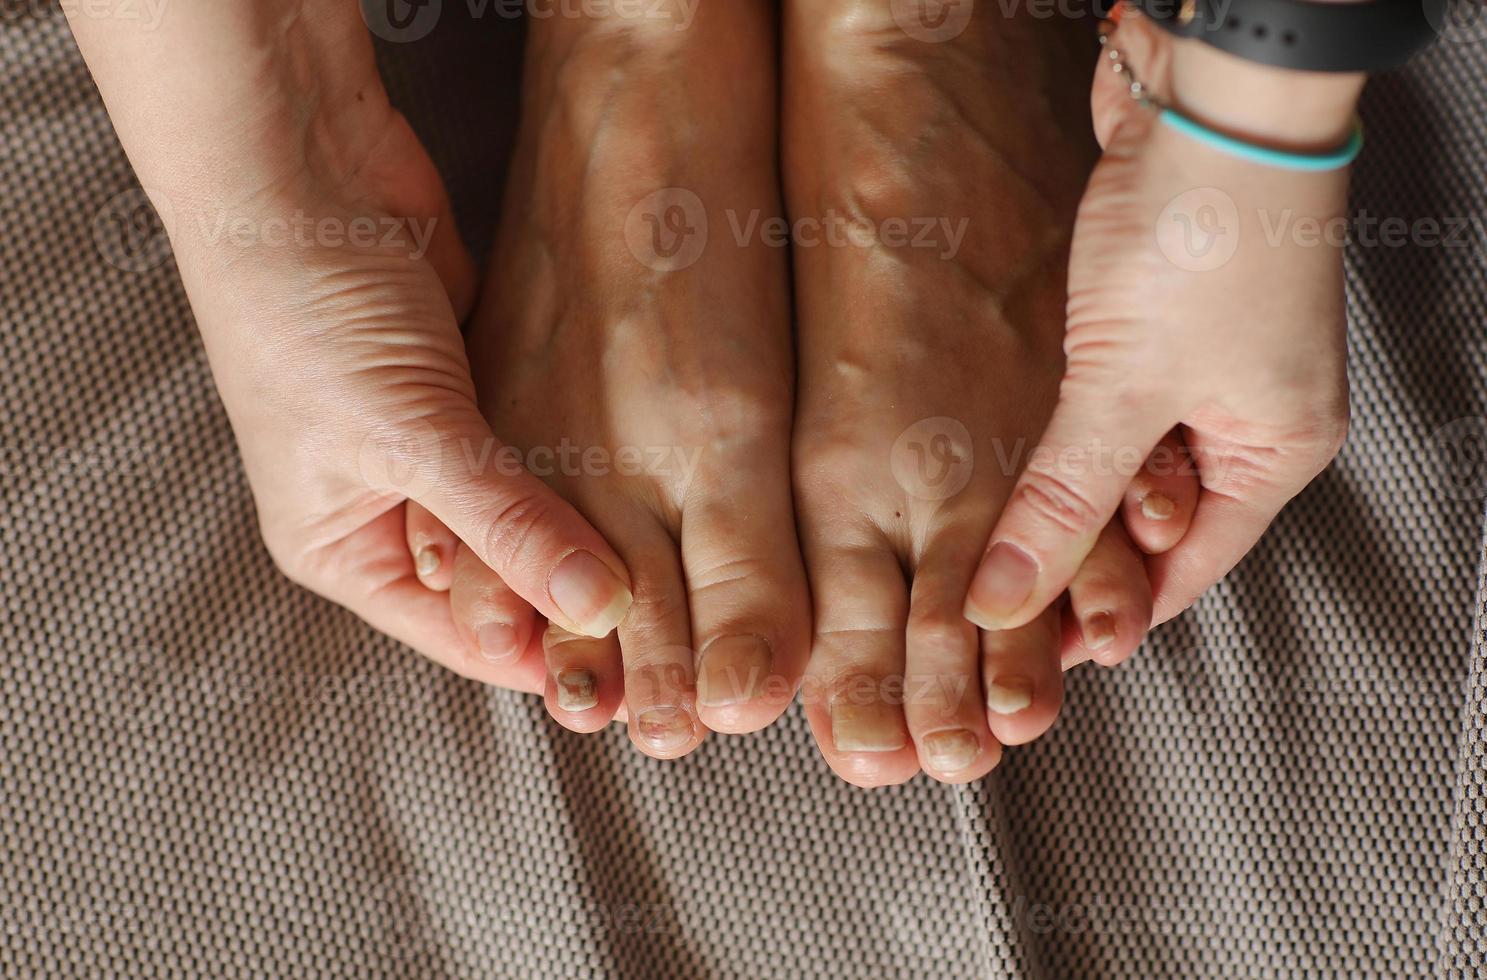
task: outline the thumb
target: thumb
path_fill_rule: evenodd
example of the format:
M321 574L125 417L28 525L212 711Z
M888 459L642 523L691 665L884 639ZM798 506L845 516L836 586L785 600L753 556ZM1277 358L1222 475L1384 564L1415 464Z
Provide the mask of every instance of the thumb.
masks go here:
M991 543L969 588L964 614L984 630L1010 630L1030 623L1063 593L1119 507L1125 491L1157 443L1174 424L1163 413L1125 397L1102 397L1087 385L1071 385L1067 378L1059 403L1039 447L1031 455L991 537Z
M362 467L374 484L394 487L437 517L513 590L551 621L574 633L597 638L606 636L621 622L632 601L627 569L605 540L573 506L524 468L519 452L497 440L474 407L456 420L421 420L392 440L378 440L370 462L364 455ZM393 467L392 476L367 473L369 466Z

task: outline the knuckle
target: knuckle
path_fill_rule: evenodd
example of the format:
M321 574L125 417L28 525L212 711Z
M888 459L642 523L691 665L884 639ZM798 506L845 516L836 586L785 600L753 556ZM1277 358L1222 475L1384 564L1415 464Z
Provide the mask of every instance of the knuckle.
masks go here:
M1050 524L1072 535L1083 536L1097 531L1103 523L1101 514L1087 495L1064 475L1044 469L1031 469L1026 471L1016 493L1013 505L1022 509L1041 522Z
M534 488L520 491L502 501L480 521L479 556L495 571L499 572L527 563L549 538L547 530L553 519L552 503Z

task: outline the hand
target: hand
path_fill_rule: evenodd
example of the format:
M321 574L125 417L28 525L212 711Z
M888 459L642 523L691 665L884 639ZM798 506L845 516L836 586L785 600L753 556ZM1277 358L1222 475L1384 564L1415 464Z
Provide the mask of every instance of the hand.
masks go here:
M457 635L446 599L420 582L405 537L405 500L419 500L540 613L580 634L605 636L631 601L626 568L587 521L534 477L484 465L499 449L477 406L457 319L474 301L473 265L461 245L439 177L405 120L388 105L354 4L209 5L181 11L153 34L80 20L74 26L127 149L158 210L170 217L172 244L256 498L265 541L279 566L295 579L466 676L507 686L541 690L541 645L484 659ZM180 78L200 75L202 87L177 89Z
M1028 623L1059 597L1120 505L1151 447L1177 428L1197 462L1203 487L1192 526L1173 549L1148 561L1158 624L1186 608L1248 552L1280 509L1335 457L1344 437L1348 412L1341 238L1304 234L1313 218L1322 229L1340 230L1346 202L1346 173L1303 174L1267 168L1226 156L1156 123L1153 115L1125 96L1124 81L1102 62L1094 100L1104 151L1081 206L1072 247L1066 369L1054 417L998 524L969 593L965 614L984 628L1007 629ZM1351 76L1318 80L1254 66L1187 41L1175 43L1137 15L1127 14L1115 42L1152 91L1179 94L1184 111L1253 139L1305 150L1341 143L1361 80Z

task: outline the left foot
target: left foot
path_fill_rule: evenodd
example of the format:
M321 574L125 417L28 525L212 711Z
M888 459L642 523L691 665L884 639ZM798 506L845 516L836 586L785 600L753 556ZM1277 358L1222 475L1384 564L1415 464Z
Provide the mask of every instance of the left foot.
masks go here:
M751 732L772 722L792 700L809 651L809 605L794 521L788 470L794 380L785 251L758 234L743 242L733 229L778 216L773 5L763 0L700 5L689 28L553 18L530 25L523 124L486 296L466 339L483 409L499 433L606 537L630 571L635 602L615 634L597 640L548 629L546 699L553 717L576 731L606 726L623 700L636 747L655 757L676 757L696 747L706 731ZM450 598L469 645L514 656L535 625L483 565L456 560Z

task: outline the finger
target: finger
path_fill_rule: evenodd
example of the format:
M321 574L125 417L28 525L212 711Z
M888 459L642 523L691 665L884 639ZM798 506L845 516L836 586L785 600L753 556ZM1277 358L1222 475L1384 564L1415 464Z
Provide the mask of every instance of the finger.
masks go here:
M1151 624L1152 608L1151 590L1143 560L1118 519L1109 524L1069 587L1068 614L1076 626L1063 645L1063 669L1092 659L1105 666L1118 664L1130 656L1140 644Z
M519 456L496 441L472 405L469 415L436 427L422 422L414 437L412 497L434 514L513 590L546 617L572 632L595 637L605 636L622 620L632 601L628 571L603 538L575 508L519 465Z
M706 733L697 716L695 662L685 585L675 543L659 524L631 527L616 543L634 558L635 602L618 633L624 672L624 699L631 720L629 726L631 740L640 751L655 758L668 759L684 756L698 746Z
M1176 429L1160 441L1126 491L1121 511L1123 523L1133 542L1146 554L1160 554L1170 550L1186 535L1196 508L1200 487L1198 469Z
M919 769L917 754L908 734L902 703L908 596L903 571L886 541L871 539L874 532L867 530L853 543L824 538L838 527L828 522L820 540L812 542L805 555L815 601L814 634L804 699L807 716L824 759L839 776L855 785L870 787L901 783L913 777ZM822 526L816 522L806 522L808 529Z
M961 613L961 606L977 556L976 536L949 527L930 544L915 570L906 638L905 709L908 728L918 751L919 763L931 777L946 783L965 783L986 775L1001 759L1001 744L990 734L981 683L979 631Z
M995 631L1025 626L1044 611L1063 593L1117 509L1135 473L1173 423L1135 400L1100 396L1088 382L1066 382L1065 390L1040 447L1032 454L992 535L990 545L973 580L965 605L965 616L983 629Z
M555 625L549 625L543 638L547 667L545 702L551 716L565 727L576 732L591 732L601 729L613 720L624 699L624 686L618 638L613 635L597 639L570 633Z
M415 574L412 555L400 547L405 531L405 514L401 506L388 511L347 542L361 550L342 553L339 560L348 568L379 570L376 581L358 581L355 589L328 587L324 594L345 606L377 630L405 644L427 658L467 678L493 686L535 694L543 690L545 671L541 644L535 637L515 660L495 664L470 655L470 648L455 624L449 595L426 588Z
M419 580L429 589L436 592L448 592L453 581L455 556L459 543L457 537L440 521L414 500L406 503L406 538Z
M471 657L495 665L507 663L527 649L534 632L534 613L529 604L509 589L496 573L483 564L469 548L462 545L456 550L449 599L457 629Z
M1025 744L1046 732L1057 718L1063 701L1063 675L1060 666L1060 647L1059 608L1049 609L1025 626L1006 631L983 631L981 635L983 680L989 729L1003 745Z
M1202 489L1190 527L1180 543L1170 551L1146 562L1154 596L1154 623L1163 623L1180 613L1227 574L1251 550L1280 511L1327 465L1341 446L1345 429L1299 440L1283 446L1243 446L1204 437L1202 433L1188 430L1187 441L1201 472Z
M755 731L773 722L793 700L810 650L809 594L796 534L787 458L782 453L777 465L765 464L764 469L738 469L710 490L688 514L681 534L681 551L689 597L692 634L699 653L697 671L699 711L702 721L713 731L736 733Z

